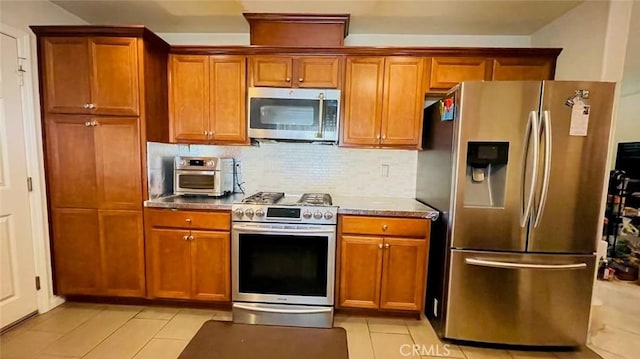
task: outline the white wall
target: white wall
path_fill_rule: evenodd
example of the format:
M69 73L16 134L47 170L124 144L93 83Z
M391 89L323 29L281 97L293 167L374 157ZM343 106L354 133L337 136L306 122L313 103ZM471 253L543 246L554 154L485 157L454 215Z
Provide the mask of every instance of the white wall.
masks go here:
M640 112L638 107L640 106L640 92L634 94L623 96L619 99L618 119L615 134L616 147L618 142L635 142L640 141Z
M530 36L500 36L460 35L406 35L384 34L350 34L345 40L345 46L423 46L446 47L530 47ZM207 45L211 46L220 45L249 45L250 37L248 33L217 33L213 34L207 33L158 33L164 40L173 45Z

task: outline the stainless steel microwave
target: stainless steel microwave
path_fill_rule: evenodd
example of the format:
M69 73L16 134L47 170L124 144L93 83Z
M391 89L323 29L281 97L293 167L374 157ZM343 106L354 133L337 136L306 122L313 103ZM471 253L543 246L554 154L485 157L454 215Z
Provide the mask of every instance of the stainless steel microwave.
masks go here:
M248 106L249 122L248 131L251 138L263 139L338 142L338 137L341 91L333 89L267 88L253 87L248 89Z

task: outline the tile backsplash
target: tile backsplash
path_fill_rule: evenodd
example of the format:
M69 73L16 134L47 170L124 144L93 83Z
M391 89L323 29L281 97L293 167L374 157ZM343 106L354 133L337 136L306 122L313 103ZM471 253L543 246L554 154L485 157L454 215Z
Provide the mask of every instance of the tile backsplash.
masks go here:
M148 149L149 178L152 183L159 174L163 158L179 155L232 157L241 162L240 179L247 195L258 191L283 191L292 193L315 192L325 192L342 196L369 196L414 198L415 192L417 151L403 150L363 149L352 149L335 146L304 143L277 143L263 142L256 146L177 145L149 142ZM150 182L150 190L158 192L157 186ZM156 197L151 193L150 198Z

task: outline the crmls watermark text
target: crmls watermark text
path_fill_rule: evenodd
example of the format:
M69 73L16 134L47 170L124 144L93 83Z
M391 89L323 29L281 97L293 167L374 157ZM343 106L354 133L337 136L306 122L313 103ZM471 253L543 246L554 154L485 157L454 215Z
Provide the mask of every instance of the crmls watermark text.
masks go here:
M401 355L405 357L414 356L439 356L448 357L451 353L449 344L439 345L429 345L407 344L402 344L399 349Z

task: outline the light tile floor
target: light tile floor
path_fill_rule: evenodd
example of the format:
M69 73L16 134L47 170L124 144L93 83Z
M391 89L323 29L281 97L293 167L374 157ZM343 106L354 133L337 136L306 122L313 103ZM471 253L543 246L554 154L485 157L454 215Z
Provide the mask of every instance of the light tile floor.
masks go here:
M640 358L640 285L633 282L617 281L597 281L593 295L603 302L598 314L598 323L597 328L592 328L587 345L606 359L633 359Z
M161 307L146 307L77 303L66 303L51 311L28 320L0 337L0 357L4 359L30 358L41 359L68 358L151 359L176 358L206 320L231 320L231 313L223 311ZM577 353L526 352L488 349L454 345L442 342L426 320L376 318L336 315L335 325L347 329L349 359L442 358L481 359L531 359L536 358L597 359L592 353ZM608 337L593 338L607 344Z

